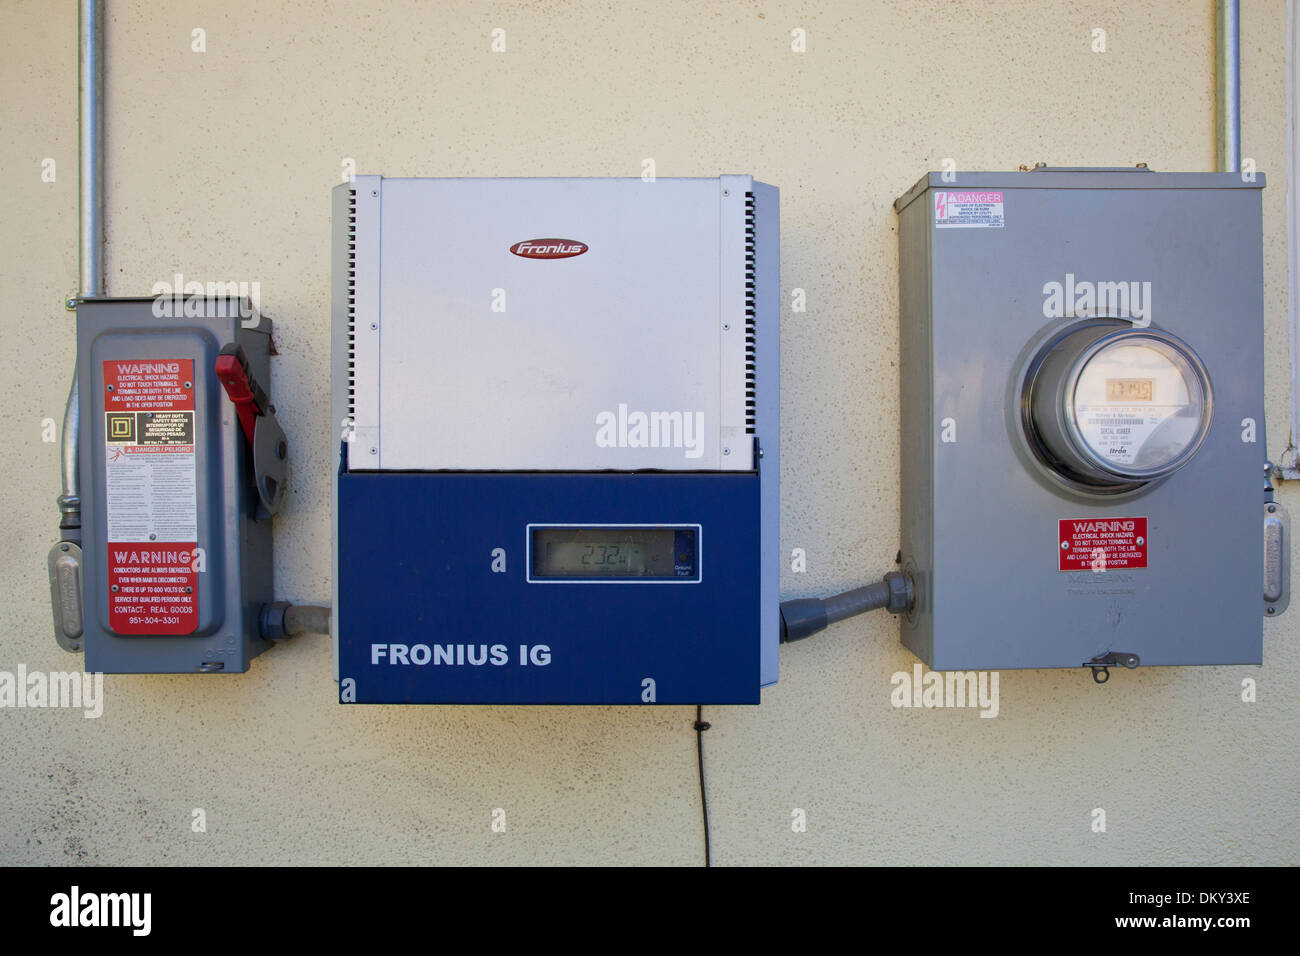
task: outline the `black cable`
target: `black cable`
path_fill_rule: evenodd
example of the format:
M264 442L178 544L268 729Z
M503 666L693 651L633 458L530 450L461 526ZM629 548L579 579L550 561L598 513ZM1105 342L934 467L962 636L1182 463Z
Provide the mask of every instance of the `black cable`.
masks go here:
M696 719L693 726L697 733L697 748L701 804L703 820L703 827L705 854L705 867L711 867L711 846L708 799L705 778L703 740L703 733L712 726L702 720L702 705L697 705Z

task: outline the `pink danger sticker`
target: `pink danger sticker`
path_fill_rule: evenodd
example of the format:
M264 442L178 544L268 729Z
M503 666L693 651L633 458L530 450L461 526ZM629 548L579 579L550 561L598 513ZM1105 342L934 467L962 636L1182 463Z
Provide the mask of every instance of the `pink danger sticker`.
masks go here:
M1003 191L957 190L937 190L932 193L935 228L1002 228L1004 224L1004 210Z

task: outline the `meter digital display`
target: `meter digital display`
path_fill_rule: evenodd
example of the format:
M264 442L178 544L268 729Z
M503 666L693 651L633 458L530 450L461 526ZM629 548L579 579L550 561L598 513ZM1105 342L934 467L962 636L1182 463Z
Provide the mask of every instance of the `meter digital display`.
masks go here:
M1137 329L1104 321L1083 323L1047 344L1026 382L1025 427L1032 446L1054 471L1068 479L1102 489L1128 488L1172 473L1192 458L1208 434L1212 414L1212 395L1208 374L1191 349L1170 334L1155 329Z
M529 526L529 580L535 582L557 581L644 580L699 581L699 526L623 526L579 525L539 526Z

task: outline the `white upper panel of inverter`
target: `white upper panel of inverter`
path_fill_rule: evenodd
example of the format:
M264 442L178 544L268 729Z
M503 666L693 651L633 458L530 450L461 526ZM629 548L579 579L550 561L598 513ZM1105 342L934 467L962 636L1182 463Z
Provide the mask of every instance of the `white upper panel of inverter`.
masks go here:
M413 470L746 470L754 467L748 312L752 308L750 176L708 179L398 179L356 177L350 288L350 406L356 429L348 460L352 469Z

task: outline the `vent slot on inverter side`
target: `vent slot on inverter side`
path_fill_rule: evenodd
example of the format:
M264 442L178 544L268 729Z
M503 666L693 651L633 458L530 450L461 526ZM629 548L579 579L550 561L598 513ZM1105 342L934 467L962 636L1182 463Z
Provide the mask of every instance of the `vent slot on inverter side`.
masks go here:
M745 199L745 390L745 421L747 434L754 434L756 429L756 261L756 203L754 192L746 192Z
M347 291L347 416L349 427L354 426L356 419L356 244L356 192L353 188L348 194L348 218Z

